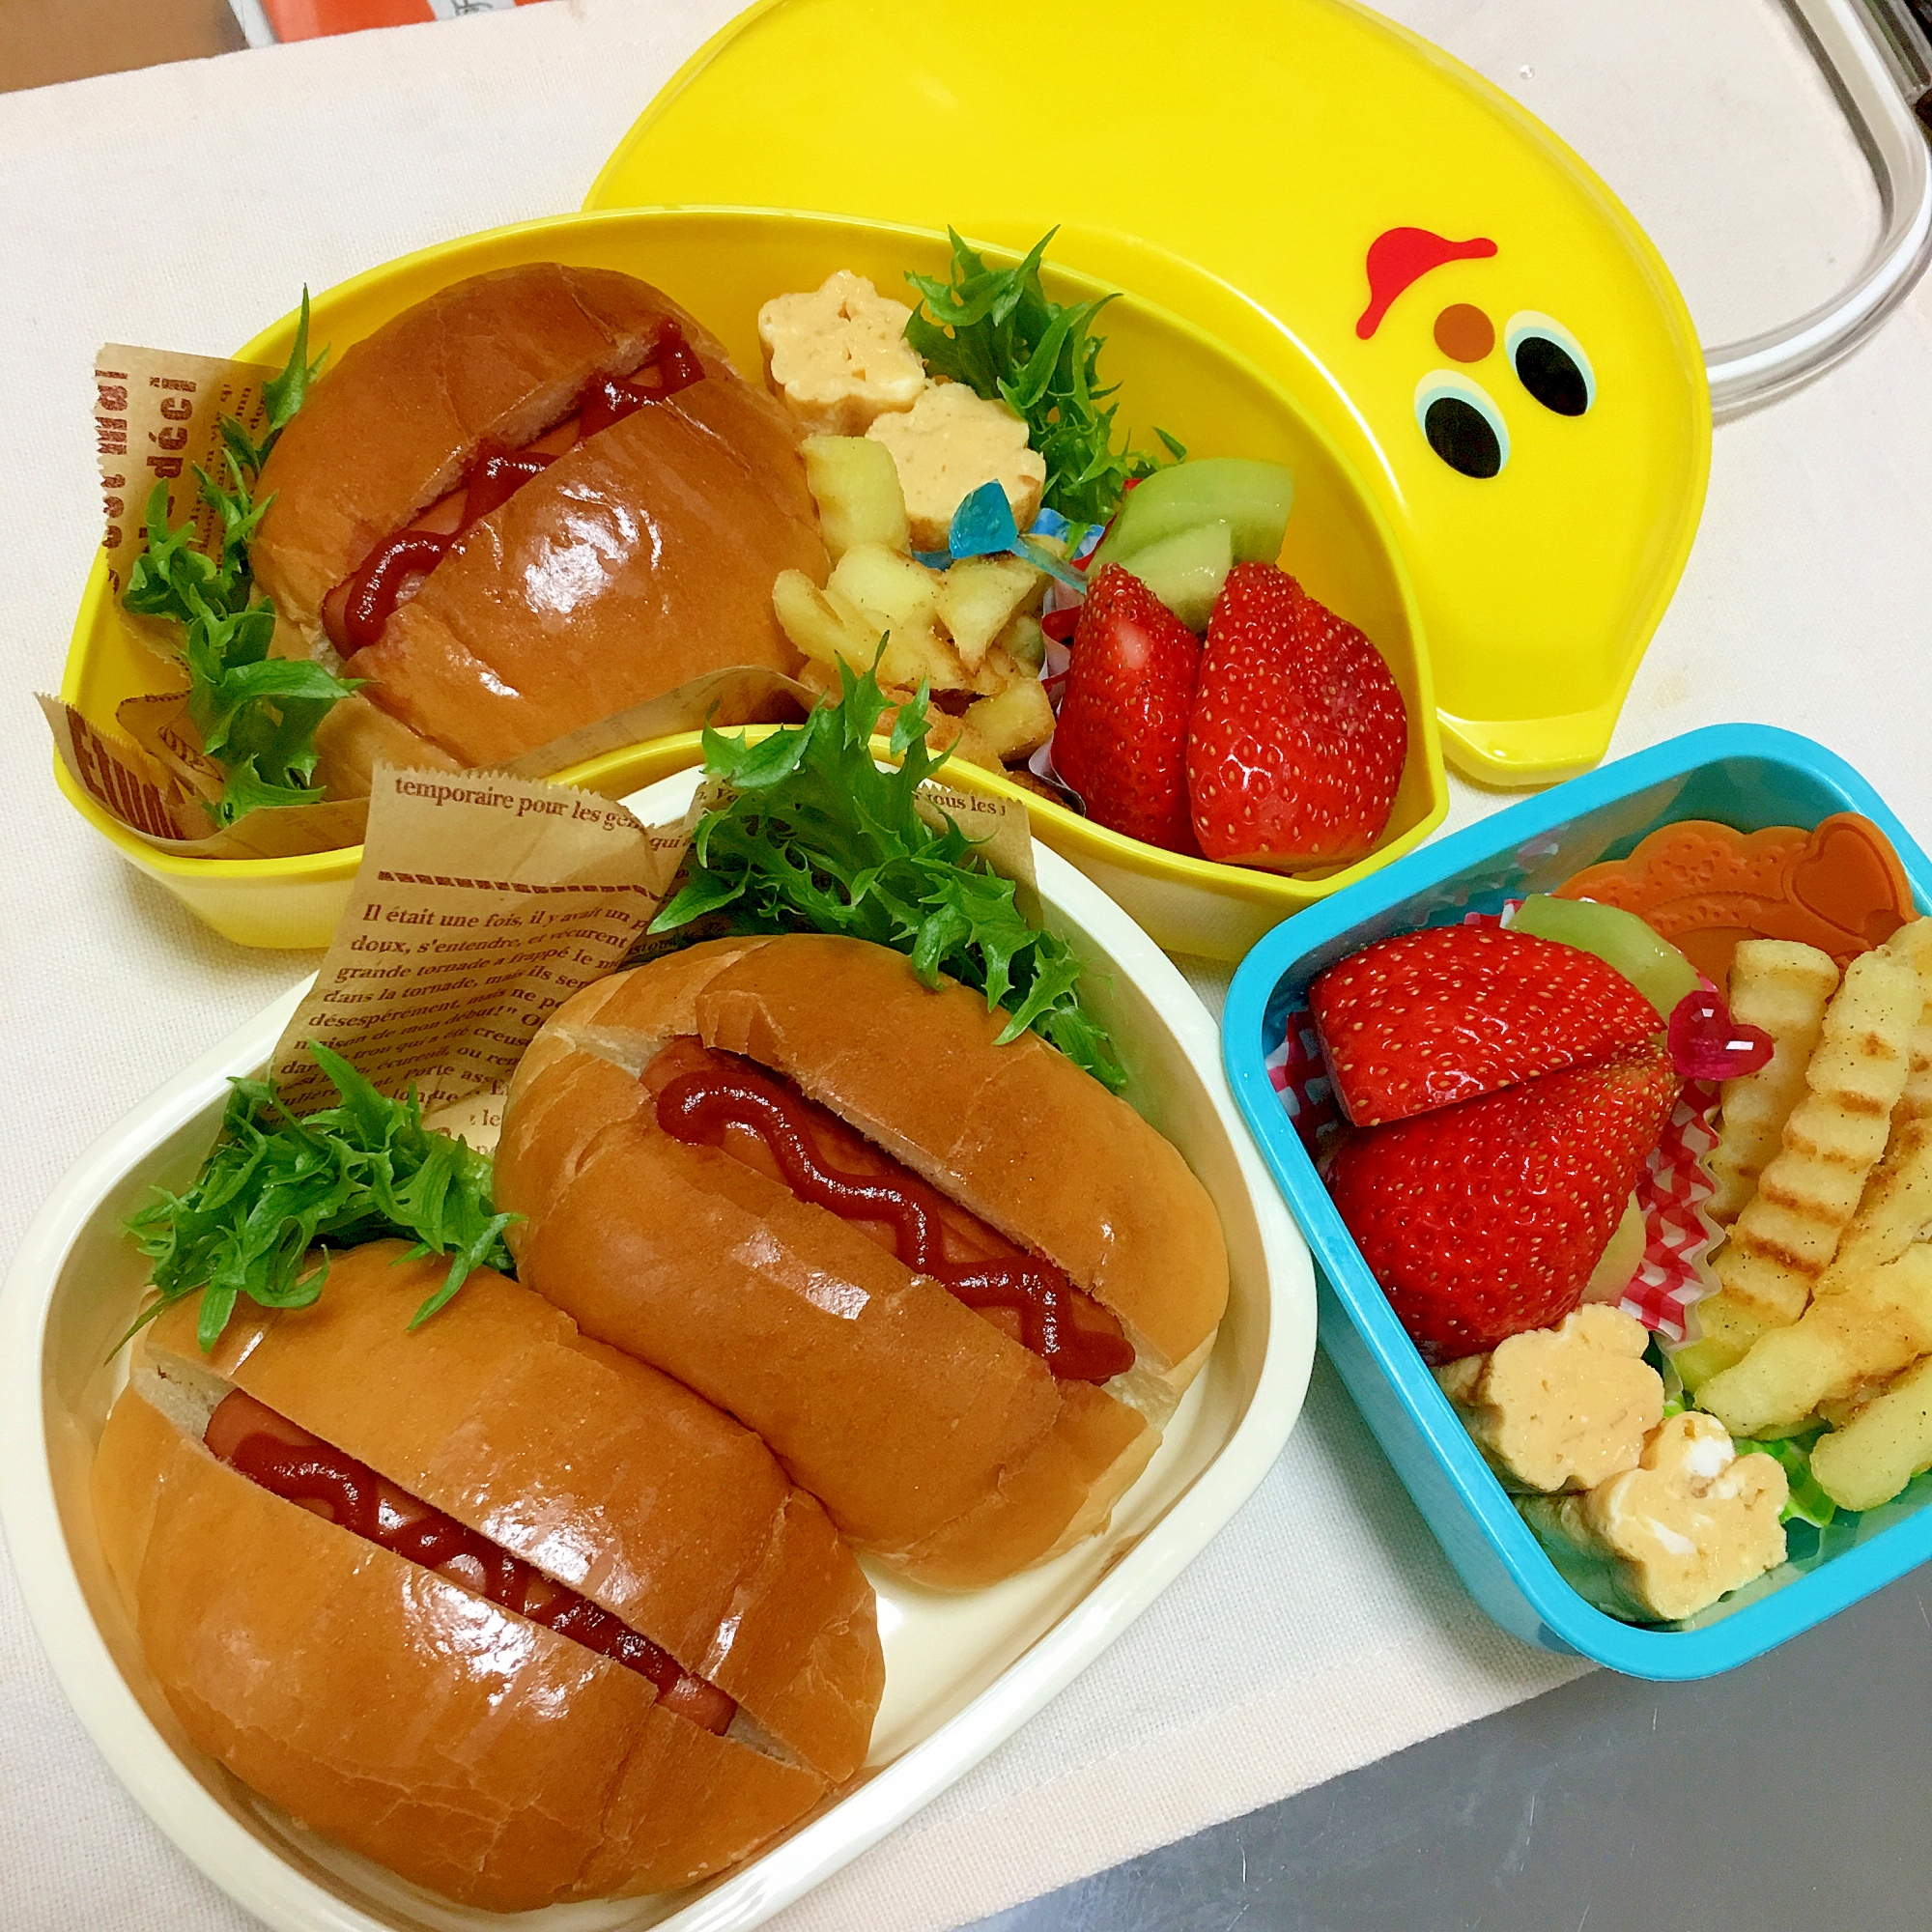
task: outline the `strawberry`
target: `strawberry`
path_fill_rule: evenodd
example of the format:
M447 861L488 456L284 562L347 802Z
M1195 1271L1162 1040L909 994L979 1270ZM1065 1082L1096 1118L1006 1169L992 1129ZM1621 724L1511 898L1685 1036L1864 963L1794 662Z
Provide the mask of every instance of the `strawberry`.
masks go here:
M1644 1041L1661 1028L1657 1009L1628 979L1595 955L1564 944L1498 927L1457 924L1434 927L1376 942L1319 976L1309 992L1313 1015L1340 1104L1353 1124L1366 1127L1467 1099Z
M1187 732L1201 653L1194 635L1132 574L1111 562L1101 569L1083 601L1072 640L1070 664L1052 745L1054 770L1081 796L1089 816L1098 824L1166 849L1197 855L1189 822L1186 778Z
M1293 578L1270 563L1242 563L1230 572L1210 617L1189 737L1187 770L1194 834L1207 857L1282 869L1350 861L1366 855L1386 825L1406 759L1408 727L1403 698L1378 652L1362 634L1304 593Z
M1664 1047L1652 1041L1594 1065L1573 1066L1455 1106L1355 1133L1343 1142L1326 1176L1329 1189L1365 1260L1426 1361L1437 1364L1492 1349L1512 1334L1556 1323L1575 1307L1673 1109L1679 1084Z

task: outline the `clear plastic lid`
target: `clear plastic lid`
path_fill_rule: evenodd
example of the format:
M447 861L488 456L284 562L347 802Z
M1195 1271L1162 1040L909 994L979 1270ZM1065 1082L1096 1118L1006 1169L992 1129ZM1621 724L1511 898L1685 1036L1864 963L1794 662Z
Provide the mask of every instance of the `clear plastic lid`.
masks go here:
M1932 81L1932 50L1907 0L1563 0L1562 6L1473 0L1381 0L1379 11L1456 55L1558 132L1604 176L1661 248L1696 321L1705 351L1714 415L1735 415L1805 382L1857 346L1917 280L1932 251L1932 168L1914 109Z

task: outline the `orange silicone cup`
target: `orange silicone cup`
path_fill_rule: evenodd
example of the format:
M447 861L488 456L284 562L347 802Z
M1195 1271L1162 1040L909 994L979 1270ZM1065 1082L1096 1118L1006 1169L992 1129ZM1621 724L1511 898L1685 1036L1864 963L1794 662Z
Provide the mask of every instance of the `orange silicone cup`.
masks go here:
M1777 826L1746 835L1716 821L1687 820L1648 836L1628 858L1588 867L1559 887L1556 896L1607 903L1637 914L1719 986L1726 985L1734 948L1744 938L1798 940L1829 953L1839 966L1882 942L1915 914L1912 892L1899 859L1882 829L1860 813L1831 814L1814 831Z

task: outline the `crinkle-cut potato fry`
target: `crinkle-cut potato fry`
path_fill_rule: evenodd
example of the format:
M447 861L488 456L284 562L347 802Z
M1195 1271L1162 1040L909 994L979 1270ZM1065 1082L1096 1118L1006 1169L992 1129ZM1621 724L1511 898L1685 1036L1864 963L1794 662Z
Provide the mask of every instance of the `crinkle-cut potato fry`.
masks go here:
M1696 1338L1671 1350L1669 1360L1693 1397L1709 1378L1741 1361L1770 1325L1759 1313L1735 1302L1719 1290L1695 1302L1692 1322Z
M1859 1276L1836 1293L1815 1300L1797 1322L1762 1333L1740 1362L1706 1380L1696 1391L1699 1406L1717 1415L1736 1436L1762 1437L1785 1434L1803 1424L1821 1405L1841 1401L1876 1378L1896 1373L1932 1350L1932 1246L1912 1246L1895 1262Z
M1857 1210L1868 1175L1885 1151L1893 1108L1905 1085L1908 1045L1921 1007L1918 975L1905 962L1880 951L1853 959L1825 1013L1819 1043L1804 1073L1807 1091L1785 1122L1779 1148L1713 1264L1725 1300L1765 1328L1786 1325L1803 1315L1814 1283L1831 1263L1843 1231Z
M1815 1285L1814 1297L1836 1293L1861 1274L1897 1259L1932 1225L1932 1119L1915 1119L1894 1126L1886 1154L1868 1179L1856 1215L1844 1232L1832 1264Z
M1811 1471L1833 1503L1846 1510L1864 1511L1891 1500L1916 1475L1932 1466L1932 1358L1927 1358L1896 1377L1836 1430L1816 1441L1811 1452Z
M1827 1006L1838 983L1838 970L1831 957L1818 949L1793 941L1756 939L1738 944L1729 978L1728 1003L1734 1019L1764 1029L1775 1042L1772 1060L1754 1074L1723 1082L1719 1143L1706 1163L1718 1186L1705 1209L1719 1226L1731 1226L1755 1191L1762 1170L1777 1152L1786 1121L1805 1091L1805 1070L1818 1043Z
M1881 950L1911 964L1918 975L1923 1005L1910 1045L1907 1084L1892 1117L1894 1137L1910 1122L1932 1117L1932 917L1920 917L1900 926L1883 945Z

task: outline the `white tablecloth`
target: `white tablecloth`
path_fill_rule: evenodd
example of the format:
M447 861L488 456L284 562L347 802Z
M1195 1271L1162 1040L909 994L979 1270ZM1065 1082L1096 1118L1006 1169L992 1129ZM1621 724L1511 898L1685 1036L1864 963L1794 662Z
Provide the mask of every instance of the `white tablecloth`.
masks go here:
M92 351L104 337L222 353L313 287L446 236L575 207L604 156L675 64L732 11L731 0L555 0L553 5L0 97L0 363L10 461L0 478L9 701L0 710L14 834L0 918L10 1109L0 1126L0 1255L73 1156L156 1084L307 970L306 957L245 952L214 938L125 866L56 798L31 688L53 689L100 515L86 425ZM1551 1688L1576 1668L1502 1637L1464 1596L1328 1372L1319 1365L1303 1423L1252 1504L1114 1651L977 1773L777 1922L791 1931L952 1925ZM1719 433L1706 519L1688 574L1634 685L1616 751L1720 719L1776 722L1822 738L1867 773L1910 824L1932 831L1932 673L1925 613L1932 609L1932 307L1921 294L1852 362L1784 406ZM1747 332L1826 293L1861 251L1873 221L1859 158L1769 0L1551 0L1512 8L1471 0L1406 0L1402 17L1460 48L1580 143L1661 240L1711 338ZM248 1923L145 1822L70 1716L33 1637L11 1571L0 1565L0 1920L15 1932L165 1925L206 1932ZM1459 784L1455 823L1502 802Z

